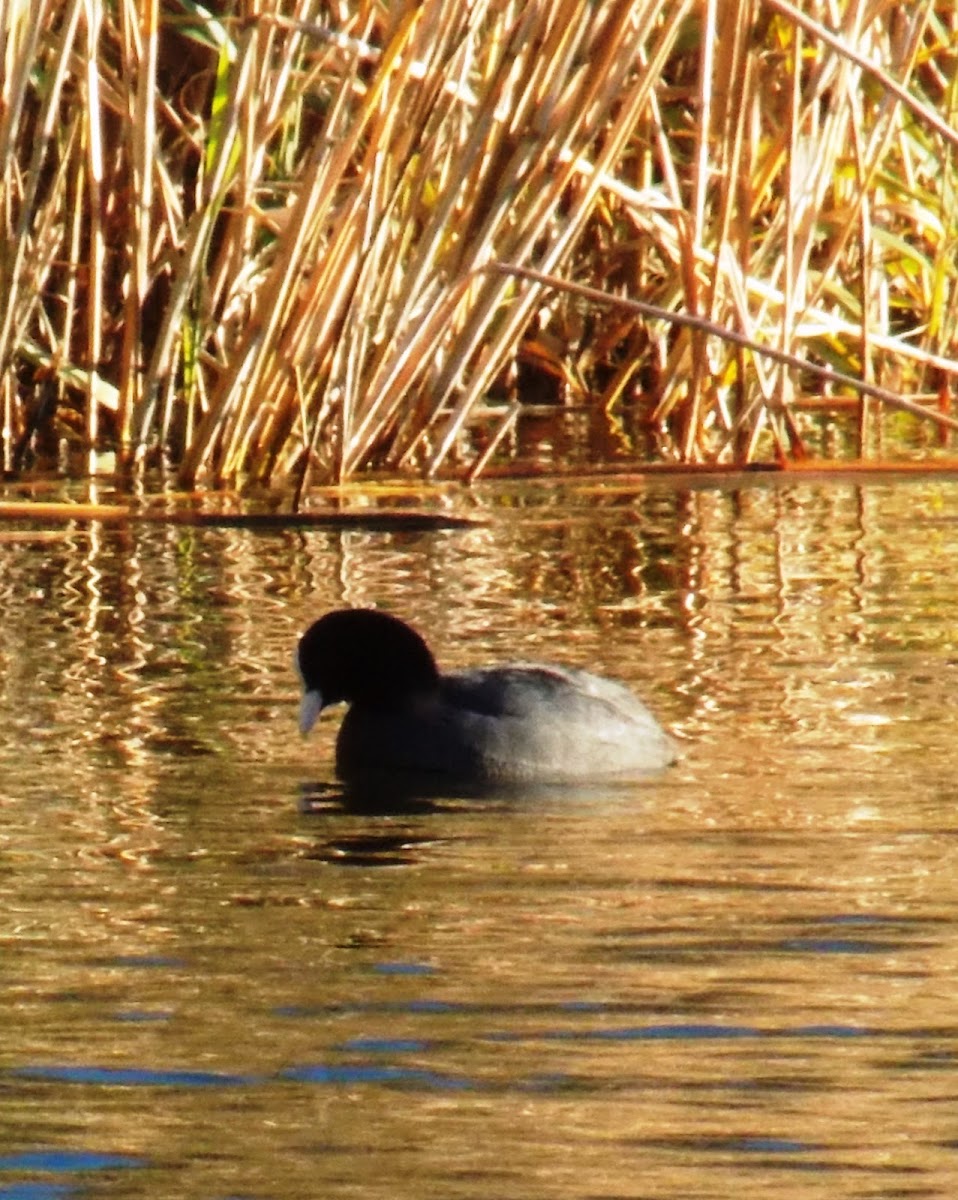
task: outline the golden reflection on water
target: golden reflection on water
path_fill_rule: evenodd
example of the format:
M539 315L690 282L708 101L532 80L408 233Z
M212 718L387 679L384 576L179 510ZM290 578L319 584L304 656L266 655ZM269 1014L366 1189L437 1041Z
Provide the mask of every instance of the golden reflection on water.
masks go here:
M82 1185L88 1194L617 1197L951 1195L958 1192L953 1105L958 1058L953 1011L958 956L955 768L954 484L631 489L585 482L476 487L466 500L483 525L429 533L76 526L56 536L0 539L0 718L0 962L0 1182ZM448 666L517 656L585 663L630 681L685 741L678 769L642 789L479 803L453 799L369 814L344 808L330 772L334 716L305 744L297 738L291 652L297 633L326 607L377 603L416 620ZM111 1169L57 1158L53 1151L128 1156Z

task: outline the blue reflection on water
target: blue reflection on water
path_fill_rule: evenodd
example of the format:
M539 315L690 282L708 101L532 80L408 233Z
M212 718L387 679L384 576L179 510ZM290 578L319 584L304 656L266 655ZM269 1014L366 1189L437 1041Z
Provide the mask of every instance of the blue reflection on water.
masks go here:
M76 1193L76 1189L71 1186L63 1184L53 1184L38 1182L24 1182L5 1187L0 1187L0 1200L59 1200L63 1197Z
M81 1150L69 1150L61 1148L46 1148L29 1150L0 1157L0 1171L24 1170L54 1172L59 1173L64 1172L110 1170L144 1167L147 1160L130 1155Z
M14 1068L10 1074L22 1079L70 1083L137 1087L146 1086L197 1088L202 1087L227 1087L244 1086L261 1082L257 1077L215 1072L180 1070L159 1070L144 1068L114 1068L95 1066L36 1065Z
M415 962L398 962L381 962L374 964L373 969L377 974L394 975L405 975L410 976L435 974L435 969L427 964Z
M107 1152L50 1147L26 1150L11 1154L0 1156L0 1172L39 1172L58 1175L136 1169L145 1167L148 1161L136 1156ZM38 1180L26 1180L0 1187L0 1200L54 1200L77 1193L77 1189L70 1184L49 1182Z
M717 1040L768 1037L768 1032L750 1026L731 1026L694 1023L676 1023L580 1030L541 1030L532 1034L507 1031L490 1033L483 1037L488 1041L523 1041L539 1039L569 1041L609 1040L613 1041L660 1040Z
M580 1033L572 1033L567 1036L577 1039L622 1040L705 1040L751 1038L763 1036L761 1031L753 1027L679 1023L587 1031Z
M115 1020L120 1022L137 1023L164 1022L172 1019L172 1013L164 1010L151 1010L129 1009L127 1010L119 1010L113 1014Z
M821 1147L794 1140L776 1137L748 1136L729 1141L729 1148L747 1153L799 1154L821 1149Z
M281 1072L281 1078L303 1083L342 1084L372 1083L377 1084L401 1084L413 1087L441 1090L471 1090L477 1086L475 1082L464 1077L438 1073L427 1070L386 1065L355 1064L339 1065L316 1064L289 1068Z
M387 1053L399 1053L426 1052L430 1047L431 1043L420 1039L399 1039L364 1037L357 1037L342 1043L337 1049L348 1052Z
M885 941L871 941L863 939L821 938L806 937L802 938L791 938L781 943L780 949L787 952L792 952L837 955L842 954L883 954L902 950L907 948L904 944Z

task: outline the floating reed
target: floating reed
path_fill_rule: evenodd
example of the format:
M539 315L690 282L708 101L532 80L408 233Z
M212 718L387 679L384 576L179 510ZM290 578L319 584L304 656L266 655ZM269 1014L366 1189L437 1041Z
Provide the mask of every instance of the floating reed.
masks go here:
M776 0L554 0L397 3L262 0L219 16L191 3L162 10L156 0L9 0L0 6L4 61L0 132L0 330L4 468L17 469L36 431L92 449L114 448L130 467L170 461L185 484L337 482L370 468L431 476L462 467L471 478L486 468L523 402L508 381L518 362L535 363L581 404L642 410L658 462L724 464L803 457L808 395L857 404L856 456L876 451L875 408L893 405L952 430L951 397L958 366L955 281L958 9L934 4L807 6ZM504 404L492 441L463 441L490 399Z

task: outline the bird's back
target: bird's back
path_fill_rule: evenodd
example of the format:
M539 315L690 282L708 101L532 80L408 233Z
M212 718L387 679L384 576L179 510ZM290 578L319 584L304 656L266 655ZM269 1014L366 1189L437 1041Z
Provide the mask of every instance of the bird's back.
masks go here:
M354 705L344 719L337 748L337 763L343 775L370 768L408 770L490 782L519 783L622 777L660 770L676 760L675 745L648 710L624 685L571 667L519 664L442 675L435 694L412 697L399 710L373 711Z

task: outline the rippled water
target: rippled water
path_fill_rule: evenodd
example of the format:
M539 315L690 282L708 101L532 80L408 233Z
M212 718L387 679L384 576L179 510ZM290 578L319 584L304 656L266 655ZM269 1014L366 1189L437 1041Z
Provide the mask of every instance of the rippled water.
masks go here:
M84 1196L458 1198L952 1197L958 1194L958 899L956 582L958 483L930 480L874 484L760 482L739 491L587 483L485 486L449 503L480 518L475 528L426 532L217 530L148 524L0 529L0 1197ZM379 603L417 621L449 667L513 656L582 663L629 680L685 743L681 766L645 786L484 802L453 798L370 813L344 807L329 766L337 718L327 713L317 739L299 741L291 653L297 632L328 606Z

